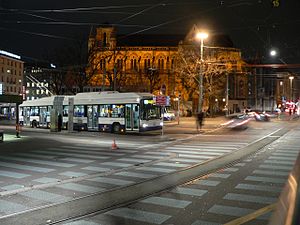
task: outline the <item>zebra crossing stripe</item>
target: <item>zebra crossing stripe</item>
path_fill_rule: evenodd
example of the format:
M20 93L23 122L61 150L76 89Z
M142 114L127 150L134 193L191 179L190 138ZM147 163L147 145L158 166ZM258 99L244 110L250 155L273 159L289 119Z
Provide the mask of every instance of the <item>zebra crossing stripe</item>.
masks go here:
M265 207L255 211L249 214L242 217L236 219L225 224L223 225L234 225L243 224L249 221L253 220L258 217L260 217L265 214L267 213L269 213L265 216L270 217L270 211L274 210L277 204L275 203L270 205L269 205Z
M164 173L170 173L176 171L175 169L160 168L156 167L140 167L142 168L137 168L137 170L150 171L151 173L151 171L155 172Z
M110 184L117 185L121 186L128 185L135 183L136 182L124 180L111 178L103 177L98 177L89 179L88 180L96 182L106 183Z
M278 200L277 198L269 197L264 197L252 195L241 194L231 193L227 193L223 198L223 199L235 201L242 202L260 203L261 204L270 204L274 203Z
M161 166L174 167L179 167L181 168L190 166L190 164L183 164L171 162L170 163L166 162L160 162L153 165L157 166Z
M62 184L56 187L65 189L69 190L82 192L87 193L92 193L101 192L106 190L105 188L95 187L84 185L79 184L75 183L65 183L67 184Z
M27 207L21 204L11 202L11 201L0 200L0 212L2 213L9 214L22 211L29 209Z
M265 177L255 176L248 176L244 179L250 181L266 182L273 183L284 184L286 183L286 179L276 178Z
M277 160L265 160L264 163L276 164L285 165L290 165L292 166L296 163L289 161L285 161L279 160L281 161Z
M208 212L211 213L223 215L233 216L237 217L241 217L252 213L256 211L255 210L246 208L235 207L229 206L219 205L215 205L209 209ZM269 216L268 215L264 215L259 217L256 219L268 220L269 218Z
M163 214L148 212L140 210L125 208L117 208L119 209L112 210L104 214L109 215L120 217L134 220L144 222L150 224L161 224L168 220L172 216Z
M84 220L77 220L79 221L75 221L67 223L63 223L63 225L101 225L101 224L90 221Z
M56 170L54 169L47 168L32 166L25 165L14 163L0 162L0 165L3 167L13 168L16 169L32 171L37 172L46 173L51 172Z
M30 176L32 175L20 173L8 171L2 170L0 170L0 176L15 178L19 179L24 178Z
M163 206L178 208L180 208L182 209L186 207L193 202L190 201L180 200L170 198L160 197L152 197L145 199L139 202L153 204Z
M278 187L274 187L270 188L270 186L266 185L258 185L246 184L240 183L242 184L238 184L235 188L237 189L250 190L260 191L271 192L276 192L280 193L282 190L282 188Z
M196 220L195 222L190 225L221 225L223 224L211 222L210 221Z
M208 192L207 190L196 189L190 188L176 187L176 188L171 191L171 192L181 194L189 195L193 196L197 196L201 197L202 196Z
M273 171L263 170L254 170L253 173L254 174L268 175L275 176L280 176L287 177L289 175L289 171L277 171L271 170Z
M31 190L31 191L19 193L20 195L28 197L35 199L41 200L54 203L58 203L70 200L72 199L72 197L68 197L52 193L40 190Z
M260 165L259 168L267 169L271 169L276 171L277 170L284 170L291 171L293 167L294 166L284 166L274 165L262 164L264 165Z
M64 163L60 162L56 162L43 160L33 159L29 159L22 157L7 157L3 156L0 158L4 159L17 161L33 163L45 165L55 166L59 167L63 167L67 168L75 166L75 164Z
M139 173L131 172L124 172L126 171L122 172L115 173L115 175L122 176L132 177L139 178L144 178L146 179L154 177L156 175L150 174Z

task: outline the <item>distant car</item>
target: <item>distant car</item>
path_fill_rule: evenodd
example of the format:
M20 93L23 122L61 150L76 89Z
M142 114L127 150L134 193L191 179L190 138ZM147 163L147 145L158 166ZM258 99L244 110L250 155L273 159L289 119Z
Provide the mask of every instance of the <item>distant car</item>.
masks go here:
M220 125L226 128L235 129L246 129L248 126L248 124L251 119L251 117L245 114L241 114L239 115L235 115L231 117L228 121Z
M254 117L256 121L262 121L266 122L271 120L270 119L271 115L267 113L263 112L255 112Z
M168 111L170 110L166 111L163 115L164 119L164 121L172 121L176 119L175 113L172 111Z

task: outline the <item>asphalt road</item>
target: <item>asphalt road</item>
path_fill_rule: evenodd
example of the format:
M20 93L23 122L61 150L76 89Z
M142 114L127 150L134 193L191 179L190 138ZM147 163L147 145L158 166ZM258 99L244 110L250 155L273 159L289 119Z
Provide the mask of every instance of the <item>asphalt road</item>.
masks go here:
M0 172L0 220L1 224L13 224L12 221L20 221L16 224L50 224L54 221L77 216L94 211L98 214L71 222L66 220L63 224L157 224L222 224L252 212L276 201L298 152L299 141L296 137L300 131L294 128L282 137L280 136L298 121L288 121L275 120L269 123L251 122L249 128L244 130L227 130L219 127L221 121L207 121L202 133L196 134L194 120L186 120L179 126L172 122L166 126L164 137L156 133L148 135L117 135L93 133L67 133L53 134L46 130L35 132L29 130L23 131L20 138L6 135L5 142L1 143ZM205 176L181 185L177 183L188 176L195 177L195 170L200 172L210 165L217 164L217 159L234 158L235 152L256 151L259 146L254 144L265 137L269 144L259 152L246 159L236 160L232 167L219 161L220 167L227 165L226 169L214 167ZM247 224L267 224L268 214L264 216ZM118 150L111 150L112 138L117 140ZM188 168L194 168L193 173L185 174L180 172ZM130 204L120 206L122 201ZM8 133L10 127L5 127ZM160 192L156 196L153 192Z

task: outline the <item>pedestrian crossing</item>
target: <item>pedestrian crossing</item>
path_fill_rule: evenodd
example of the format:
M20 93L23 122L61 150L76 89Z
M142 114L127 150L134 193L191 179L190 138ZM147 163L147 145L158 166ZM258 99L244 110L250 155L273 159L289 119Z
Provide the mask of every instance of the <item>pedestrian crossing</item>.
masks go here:
M25 179L32 178L31 184L41 184L56 183L49 189L24 191L17 194L29 200L33 199L39 204L58 203L86 195L106 191L112 188L129 185L164 174L173 172L232 152L247 145L247 142L232 143L224 142L198 142L193 141L166 147L158 150L150 149L143 151L138 150L114 151L103 151L94 147L80 146L62 146L62 148L52 148L32 151L23 157L18 153L0 158L5 164L0 163L0 177L6 178L8 182L0 183L0 191L23 189L20 185ZM224 215L223 219L229 220L246 214L253 211L262 205L273 203L277 198L280 192L295 158L298 153L298 149L292 150L287 147L273 153L254 169L241 181L221 197L221 201L210 207L206 205L206 213L210 215ZM111 217L129 220L136 224L140 222L148 224L160 224L169 223L176 215L169 214L169 208L186 209L198 201L208 198L212 193L250 164L248 159L231 167L210 175L204 180L198 180L189 185L177 187L160 196L153 196L139 201L138 205L148 205L144 208L126 207L113 210L95 217L95 222L90 220L83 224L98 224L102 217ZM18 202L16 195L12 200L9 195L2 197L1 201L9 202L10 206L6 209L0 208L0 217L8 214L30 209L33 205ZM189 224L223 224L219 221L209 220L205 218L196 218ZM67 179L85 177L74 182L59 182ZM243 202L243 206L236 207L236 202ZM66 224L81 224L80 222L74 221ZM269 216L258 218L265 221ZM288 155L284 150L289 149ZM5 170L5 168L10 169L14 171ZM100 173L96 176L92 176L96 173ZM15 181L20 179L20 183ZM248 201L243 201L244 197Z
M277 142L272 144L274 146L262 159L262 155L258 158L252 157L236 164L232 167L225 169L219 171L206 177L175 188L157 195L148 197L128 206L112 210L89 218L88 222L93 222L98 225L103 224L109 225L122 224L175 224L183 224L199 225L221 225L254 212L259 209L276 202L287 180L288 175L294 164L296 157L299 153L299 149L290 147L295 144L295 138L290 144ZM253 224L267 224L272 212L270 212L254 219ZM85 224L83 220L79 220L77 224ZM285 152L292 156L287 158ZM101 223L104 221L112 221L107 223ZM66 225L73 225L70 223L63 223ZM182 220L183 216L187 220Z
M27 153L16 152L5 156L0 156L0 177L5 179L5 183L0 183L0 193L4 199L9 199L10 194L16 193L21 196L31 199L35 199L41 205L44 200L45 204L58 202L57 199L61 199L67 201L75 197L79 197L90 194L106 191L112 188L129 185L182 169L230 152L248 144L246 143L232 144L232 146L226 142L198 142L193 141L185 143L177 144L173 146L168 146L163 149L131 150L131 149L112 151L105 149L100 149L94 146L82 146L78 145L55 147L51 147L44 149L34 149ZM25 180L33 187L38 188L33 190L23 185ZM49 185L50 189L38 189L44 185ZM0 211L0 216L5 215L8 211ZM178 189L178 193L189 191ZM16 206L16 212L21 208ZM21 191L26 187L26 191ZM23 207L29 207L27 204ZM197 194L201 195L202 191ZM72 181L76 178L76 182Z

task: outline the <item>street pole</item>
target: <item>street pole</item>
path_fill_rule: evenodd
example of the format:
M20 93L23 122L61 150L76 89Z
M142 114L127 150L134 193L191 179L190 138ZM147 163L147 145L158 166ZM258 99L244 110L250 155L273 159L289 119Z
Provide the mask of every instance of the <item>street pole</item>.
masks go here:
M200 53L200 62L199 79L199 97L198 108L198 112L201 112L202 111L203 99L203 75L202 71L203 67L202 69L203 63L203 38L201 38Z
M178 97L178 126L180 122L180 94Z
M226 100L225 98L226 104L226 110L227 108L226 112L226 116L230 115L229 114L229 79L228 75L229 76L227 72L226 74Z

